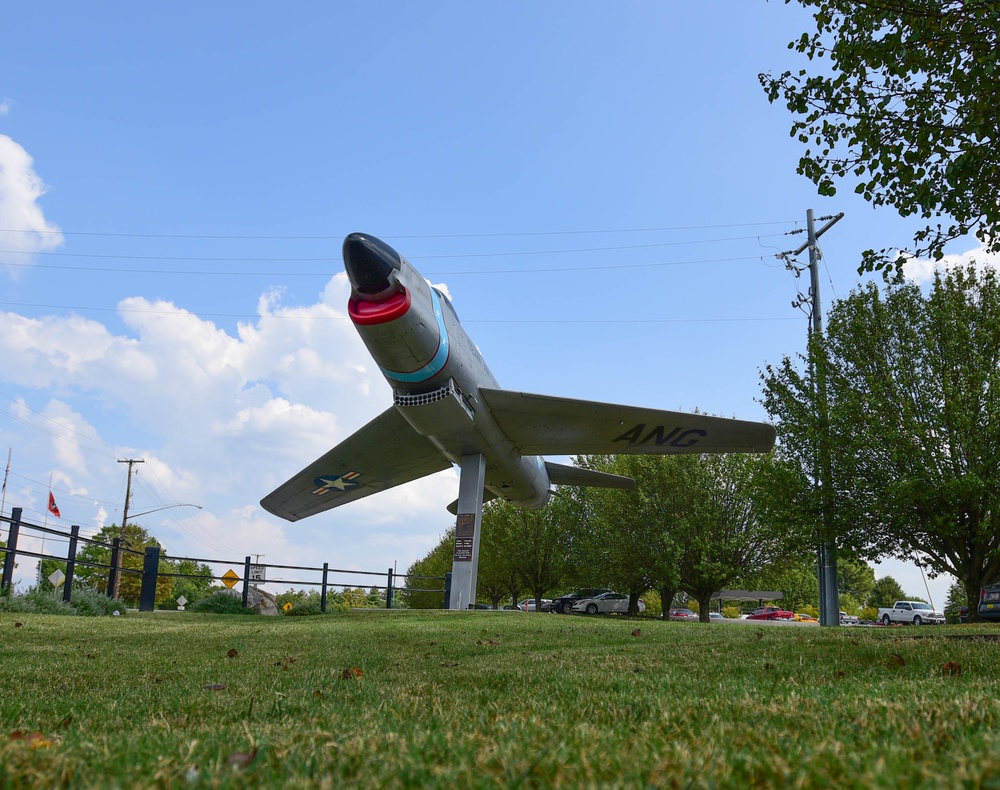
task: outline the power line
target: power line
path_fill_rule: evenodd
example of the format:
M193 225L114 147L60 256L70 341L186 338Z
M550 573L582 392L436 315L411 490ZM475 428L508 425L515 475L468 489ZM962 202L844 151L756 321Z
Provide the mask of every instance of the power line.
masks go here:
M461 253L428 255L406 255L407 259L415 261L492 258L554 255L599 252L615 252L625 250L656 249L668 247L741 241L787 235L780 233L677 241L640 244L542 250ZM97 258L119 260L185 261L270 263L277 262L308 262L325 263L340 262L340 256L313 256L307 257L285 256L269 256L265 257L245 256L165 255L152 255L39 251L0 249L0 254L6 254L63 258Z
M509 238L524 237L616 234L720 229L725 228L797 224L797 220L772 221L656 227L642 228L597 229L549 231L533 231L433 234L380 234L383 239L447 239L470 238ZM0 228L0 232L21 233L32 235L50 235L95 237L128 238L192 239L207 240L297 240L338 241L343 239L346 233L331 235L251 235L229 234L174 234L74 231L57 229L45 230Z

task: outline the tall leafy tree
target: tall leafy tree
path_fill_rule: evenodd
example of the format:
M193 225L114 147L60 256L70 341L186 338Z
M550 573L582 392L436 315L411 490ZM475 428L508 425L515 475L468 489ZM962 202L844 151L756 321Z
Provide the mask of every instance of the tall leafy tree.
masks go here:
M89 543L77 553L77 564L75 574L81 585L97 590L102 593L106 592L109 568L112 558L112 550L103 544L111 544L115 538L122 538L121 573L118 598L133 607L138 605L141 591L145 549L150 546L163 547L143 526L129 523L123 532L117 525L104 526L92 539L97 543ZM156 588L155 603L159 605L170 599L173 593L173 579L168 576L159 576ZM162 552L157 571L162 574L170 574L175 569Z
M1000 201L996 198L1000 174L998 73L1000 69L1000 13L996 3L965 0L797 0L813 13L816 27L788 45L808 58L807 69L759 76L771 102L782 100L795 117L790 133L806 146L797 170L812 180L822 195L834 195L839 179L855 180L855 190L874 205L892 206L903 216L917 216L932 221L915 235L910 254L940 258L948 241L973 231L990 252L1000 251ZM862 267L872 270L901 266L906 259L883 249L865 251ZM942 215L951 219L942 224L933 220Z
M971 601L977 597L981 585L1000 576L1000 533L996 519L1000 493L1000 283L995 272L967 266L939 273L926 297L915 284L890 284L883 294L874 283L866 284L832 306L826 338L813 343L812 350L827 374L829 425L825 441L830 453L830 481L839 542L868 559L888 556L924 562L934 573L951 573L961 580ZM803 469L813 469L812 449L820 440L814 383L806 360L785 358L779 366L765 369L763 404L777 421L783 450L798 459Z
M404 598L408 607L414 609L424 609L441 608L444 604L442 592L432 592L432 590L440 590L443 583L432 577L442 577L452 569L454 542L454 526L442 536L438 544L424 557L411 564L407 571L407 589Z
M870 598L876 581L874 568L864 560L849 556L838 557L837 565L838 587L840 593L851 595L862 606L866 605Z
M607 585L629 594L629 613L637 613L639 596L648 589L658 588L667 608L679 586L678 549L674 539L677 521L686 508L682 503L691 489L682 483L684 469L665 457L633 455L579 457L577 462L590 468L634 478L637 484L636 490L598 489L580 489L574 492L576 523L580 525L573 548L575 565L584 572L578 574L578 582L587 585Z
M901 586L895 578L891 576L885 576L876 580L871 593L867 601L867 606L875 608L885 608L892 607L896 601L906 599L906 595Z
M560 497L556 497L542 510L524 510L498 501L490 512L495 518L507 520L504 565L513 572L535 599L535 611L541 611L541 600L545 593L562 584L567 575L567 531L570 523L567 517L568 504Z
M691 465L697 474L692 477L696 486L690 509L680 521L679 542L682 548L680 564L680 581L683 588L700 603L700 621L709 622L709 606L712 593L730 586L740 578L760 571L780 559L794 547L766 516L766 510L757 504L761 494L770 488L769 475L775 464L774 455L729 454L671 457L673 463Z
M495 500L485 505L483 513L477 586L477 598L489 602L494 608L498 608L502 600L510 600L512 605L518 602L524 584L513 566L508 548L511 541L509 530L511 523L510 519L496 515L493 509L506 505L501 501Z

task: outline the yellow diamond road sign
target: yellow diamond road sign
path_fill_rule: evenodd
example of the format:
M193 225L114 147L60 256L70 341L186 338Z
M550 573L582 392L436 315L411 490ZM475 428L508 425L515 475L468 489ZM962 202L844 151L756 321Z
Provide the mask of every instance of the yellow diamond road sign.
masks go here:
M239 580L239 576L235 572L234 570L230 569L222 576L223 583L230 589L234 587Z
M283 611L288 611L292 609L293 607L291 603L292 602L286 602L283 607Z

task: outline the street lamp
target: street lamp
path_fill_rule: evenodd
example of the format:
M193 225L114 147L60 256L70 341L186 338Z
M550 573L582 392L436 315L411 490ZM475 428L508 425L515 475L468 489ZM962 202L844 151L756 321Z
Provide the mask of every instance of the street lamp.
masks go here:
M132 518L138 517L163 510L176 507L194 507L199 509L203 509L201 505L186 503L177 503L159 507L154 509L138 513L131 514Z

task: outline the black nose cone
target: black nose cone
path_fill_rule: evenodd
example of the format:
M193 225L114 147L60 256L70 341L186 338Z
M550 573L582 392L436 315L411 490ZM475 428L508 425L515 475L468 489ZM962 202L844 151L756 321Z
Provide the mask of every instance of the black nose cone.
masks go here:
M343 245L343 257L347 274L355 290L360 294L375 295L384 291L390 286L389 277L392 272L401 269L401 258L395 250L376 237L362 233L352 233L345 238Z

